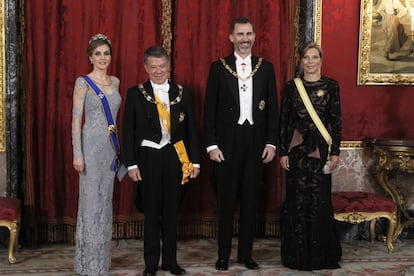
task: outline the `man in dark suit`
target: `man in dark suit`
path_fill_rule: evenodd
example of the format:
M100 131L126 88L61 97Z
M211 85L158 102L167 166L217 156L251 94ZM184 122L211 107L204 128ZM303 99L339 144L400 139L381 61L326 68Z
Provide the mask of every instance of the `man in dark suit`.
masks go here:
M128 175L134 182L138 182L138 192L142 197L142 205L144 213L144 254L145 266L144 275L155 275L157 270L160 257L160 238L162 238L162 269L176 275L185 274L185 270L178 265L176 255L176 234L177 212L183 185L188 179L197 177L199 173L199 144L193 114L190 93L180 85L171 83L168 79L170 72L170 59L164 48L158 46L154 46L147 49L144 54L144 67L149 77L148 81L128 89L125 105L123 121L123 156L128 169Z
M259 269L258 264L252 259L252 247L256 223L256 209L258 196L263 183L263 165L273 160L277 143L278 113L276 83L273 66L270 62L252 55L251 51L255 38L255 34L252 23L246 18L237 18L231 22L229 38L234 45L234 53L227 57L213 62L210 69L206 90L204 116L204 128L205 140L209 157L212 161L214 180L217 190L218 248L218 259L215 265L217 270L227 270L232 243L234 209L238 195L240 199L240 219L237 261L250 269Z

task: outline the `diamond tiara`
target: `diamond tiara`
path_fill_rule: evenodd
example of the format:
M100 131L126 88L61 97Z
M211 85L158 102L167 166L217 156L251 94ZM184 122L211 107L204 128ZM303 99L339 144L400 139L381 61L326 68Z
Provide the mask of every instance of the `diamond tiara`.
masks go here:
M91 37L90 41L89 39L89 44L94 41L99 40L103 40L109 43L109 45L112 45L111 41L109 39L106 35L99 33Z

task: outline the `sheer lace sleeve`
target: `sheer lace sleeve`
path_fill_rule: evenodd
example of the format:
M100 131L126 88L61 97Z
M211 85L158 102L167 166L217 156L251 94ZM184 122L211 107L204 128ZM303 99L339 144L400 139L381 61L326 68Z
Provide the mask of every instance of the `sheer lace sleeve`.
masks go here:
M111 76L111 82L114 87L117 91L119 91L120 81L116 76Z
M88 89L87 85L83 78L78 77L75 83L73 94L72 122L72 136L73 156L74 160L79 159L83 159L82 144L82 122L84 106L85 97Z

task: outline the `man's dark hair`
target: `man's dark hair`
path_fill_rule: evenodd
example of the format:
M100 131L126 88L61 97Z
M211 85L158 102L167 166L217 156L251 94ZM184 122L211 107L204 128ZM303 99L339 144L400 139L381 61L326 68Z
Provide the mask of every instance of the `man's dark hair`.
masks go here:
M156 45L154 46L152 46L146 49L144 53L144 64L146 64L149 57L154 57L158 58L165 57L168 59L166 60L170 60L169 56L167 52L163 47Z
M254 27L253 24L248 18L244 17L238 17L240 18L236 18L231 21L230 28L230 33L231 35L234 31L236 23L237 24L251 24L254 31Z

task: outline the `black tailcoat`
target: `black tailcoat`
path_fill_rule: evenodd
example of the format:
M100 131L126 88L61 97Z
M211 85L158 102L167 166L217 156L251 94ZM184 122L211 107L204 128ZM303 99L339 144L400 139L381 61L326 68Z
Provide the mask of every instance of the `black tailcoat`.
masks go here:
M230 55L224 59L227 66L220 60L213 62L210 69L205 97L204 116L204 131L206 147L217 145L222 152L225 160L219 163L212 161L213 181L217 190L218 244L218 259L228 259L231 252L231 243L233 231L233 212L238 195L240 199L240 219L238 253L238 259L248 259L252 257L252 245L256 222L255 217L258 196L263 182L263 160L261 156L266 144L277 145L278 127L278 107L275 75L273 65L264 59L259 63L259 58L251 55L252 72L256 71L256 66L260 65L253 76L252 101L252 109L253 125L244 122L243 126L238 124L240 113L240 107L238 79L229 69L236 73L235 55ZM247 90L241 93L249 93Z
M200 164L199 144L193 115L191 98L189 92L185 89L181 89L175 84L170 84L169 96L170 102L170 129L171 143L160 149L156 149L141 146L143 140L149 140L156 143L160 143L162 136L160 121L151 83L147 80L142 89L137 86L129 88L126 96L123 124L122 150L125 166L138 165L143 180L137 183L137 208L143 207L144 213L144 257L146 268L157 268L160 257L160 239L162 239L162 265L173 266L177 264L176 255L176 235L177 213L182 187L181 182L182 178L181 163L173 145L180 140L184 142L190 162Z

